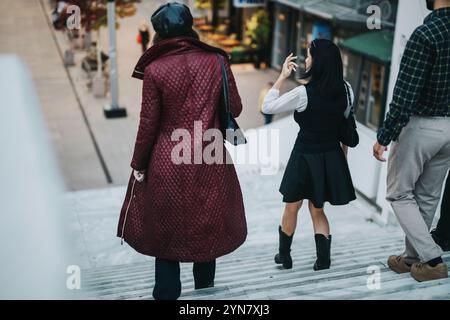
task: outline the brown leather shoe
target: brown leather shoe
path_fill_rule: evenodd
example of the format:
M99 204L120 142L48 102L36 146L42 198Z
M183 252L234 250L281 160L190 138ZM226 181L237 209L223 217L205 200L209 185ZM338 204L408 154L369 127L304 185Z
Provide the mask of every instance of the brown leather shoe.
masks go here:
M448 278L448 266L444 263L440 263L433 267L426 263L414 263L411 268L411 276L416 280L420 282L434 280L439 279Z
M400 274L402 273L406 273L411 271L411 266L408 266L405 261L404 257L392 255L393 256L389 256L387 263L388 263L389 268L395 272Z

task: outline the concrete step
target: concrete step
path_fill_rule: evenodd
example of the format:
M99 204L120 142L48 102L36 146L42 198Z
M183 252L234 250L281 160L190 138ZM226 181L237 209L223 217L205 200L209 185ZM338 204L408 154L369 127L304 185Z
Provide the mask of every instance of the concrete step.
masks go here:
M392 254L400 254L404 247L404 234L398 226L392 225L382 227L370 221L370 216L376 214L376 209L362 199L358 199L347 206L326 206L325 210L331 225L333 237L332 252L332 264L330 269L316 272L312 270L315 259L315 246L311 221L305 207L301 208L297 229L292 246L293 268L285 271L272 261L278 247L278 225L284 207L277 189L282 173L271 177L262 177L251 173L239 174L244 197L248 228L248 237L245 243L234 252L217 260L215 287L195 291L192 273L192 263L181 263L182 299L204 300L217 299L416 299L450 299L450 279L418 283L408 274L395 274L386 265L387 257ZM137 254L128 245L120 246L115 234L118 215L125 191L123 186L109 189L87 190L68 194L67 200L74 213L88 262L82 268L82 286L91 299L151 299L154 282L154 259ZM380 282L380 289L370 289L367 284L369 279L368 267L377 268ZM443 256L446 262L450 264L450 253Z
M207 300L212 299L373 299L395 299L401 297L412 299L419 297L437 297L441 299L450 298L450 279L419 283L412 279L409 274L399 275L389 270L386 265L386 255L402 251L403 238L396 236L383 239L383 245L379 245L380 239L355 239L353 246L347 242L334 245L332 269L315 272L311 269L315 259L313 249L309 248L303 251L293 251L294 268L290 270L283 270L273 263L274 250L269 251L256 247L239 250L227 259L218 259L215 287L195 291L191 273L191 264L182 264L182 275L183 291L181 299ZM83 274L83 285L88 291L93 299L151 299L151 292L154 284L153 275L154 261L148 263L140 263L111 267L104 267L85 270ZM367 286L369 265L379 267L380 290L370 290ZM450 254L444 256L445 262L450 263Z

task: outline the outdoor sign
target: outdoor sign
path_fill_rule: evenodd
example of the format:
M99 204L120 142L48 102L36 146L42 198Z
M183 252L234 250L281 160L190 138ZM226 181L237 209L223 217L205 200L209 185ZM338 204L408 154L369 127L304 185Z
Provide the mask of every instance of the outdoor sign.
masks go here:
M325 39L332 40L331 30L329 26L327 24L319 22L313 22L312 35L313 40L316 39Z
M234 0L234 6L242 8L243 7L256 7L265 6L266 2L266 0Z

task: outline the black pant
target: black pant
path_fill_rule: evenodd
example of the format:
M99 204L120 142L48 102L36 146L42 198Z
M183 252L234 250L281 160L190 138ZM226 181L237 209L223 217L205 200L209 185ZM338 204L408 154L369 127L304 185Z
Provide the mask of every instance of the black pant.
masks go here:
M443 195L441 207L441 213L436 230L436 233L439 238L447 240L450 240L450 171L445 184L444 194Z
M172 261L156 258L155 265L155 284L153 292L153 296L155 300L174 300L178 299L181 293L180 270L180 263L176 261ZM214 260L210 262L194 263L193 270L195 289L199 289L213 286L215 275L216 265L216 261Z

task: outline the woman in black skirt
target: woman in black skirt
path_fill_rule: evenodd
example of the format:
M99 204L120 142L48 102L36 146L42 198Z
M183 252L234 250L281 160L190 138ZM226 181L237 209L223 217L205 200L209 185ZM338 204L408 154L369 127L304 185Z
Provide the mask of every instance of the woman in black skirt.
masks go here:
M276 82L266 95L262 109L264 113L273 114L293 110L295 121L299 124L300 129L283 177L279 191L282 193L285 207L279 232L279 252L275 257L275 262L287 269L292 268L290 249L297 222L297 216L303 202L307 198L315 234L317 258L313 270L329 269L331 263L330 254L331 238L329 224L324 211L324 203L328 202L334 205L345 205L356 198L354 189L346 158L347 147L339 142L339 129L344 117L350 112L353 101L353 92L350 85L343 78L343 67L339 48L331 40L317 39L311 42L305 62L306 72L302 78L303 84L280 96L279 91L282 84L298 66L294 61L298 57L290 55L285 60L281 74Z

